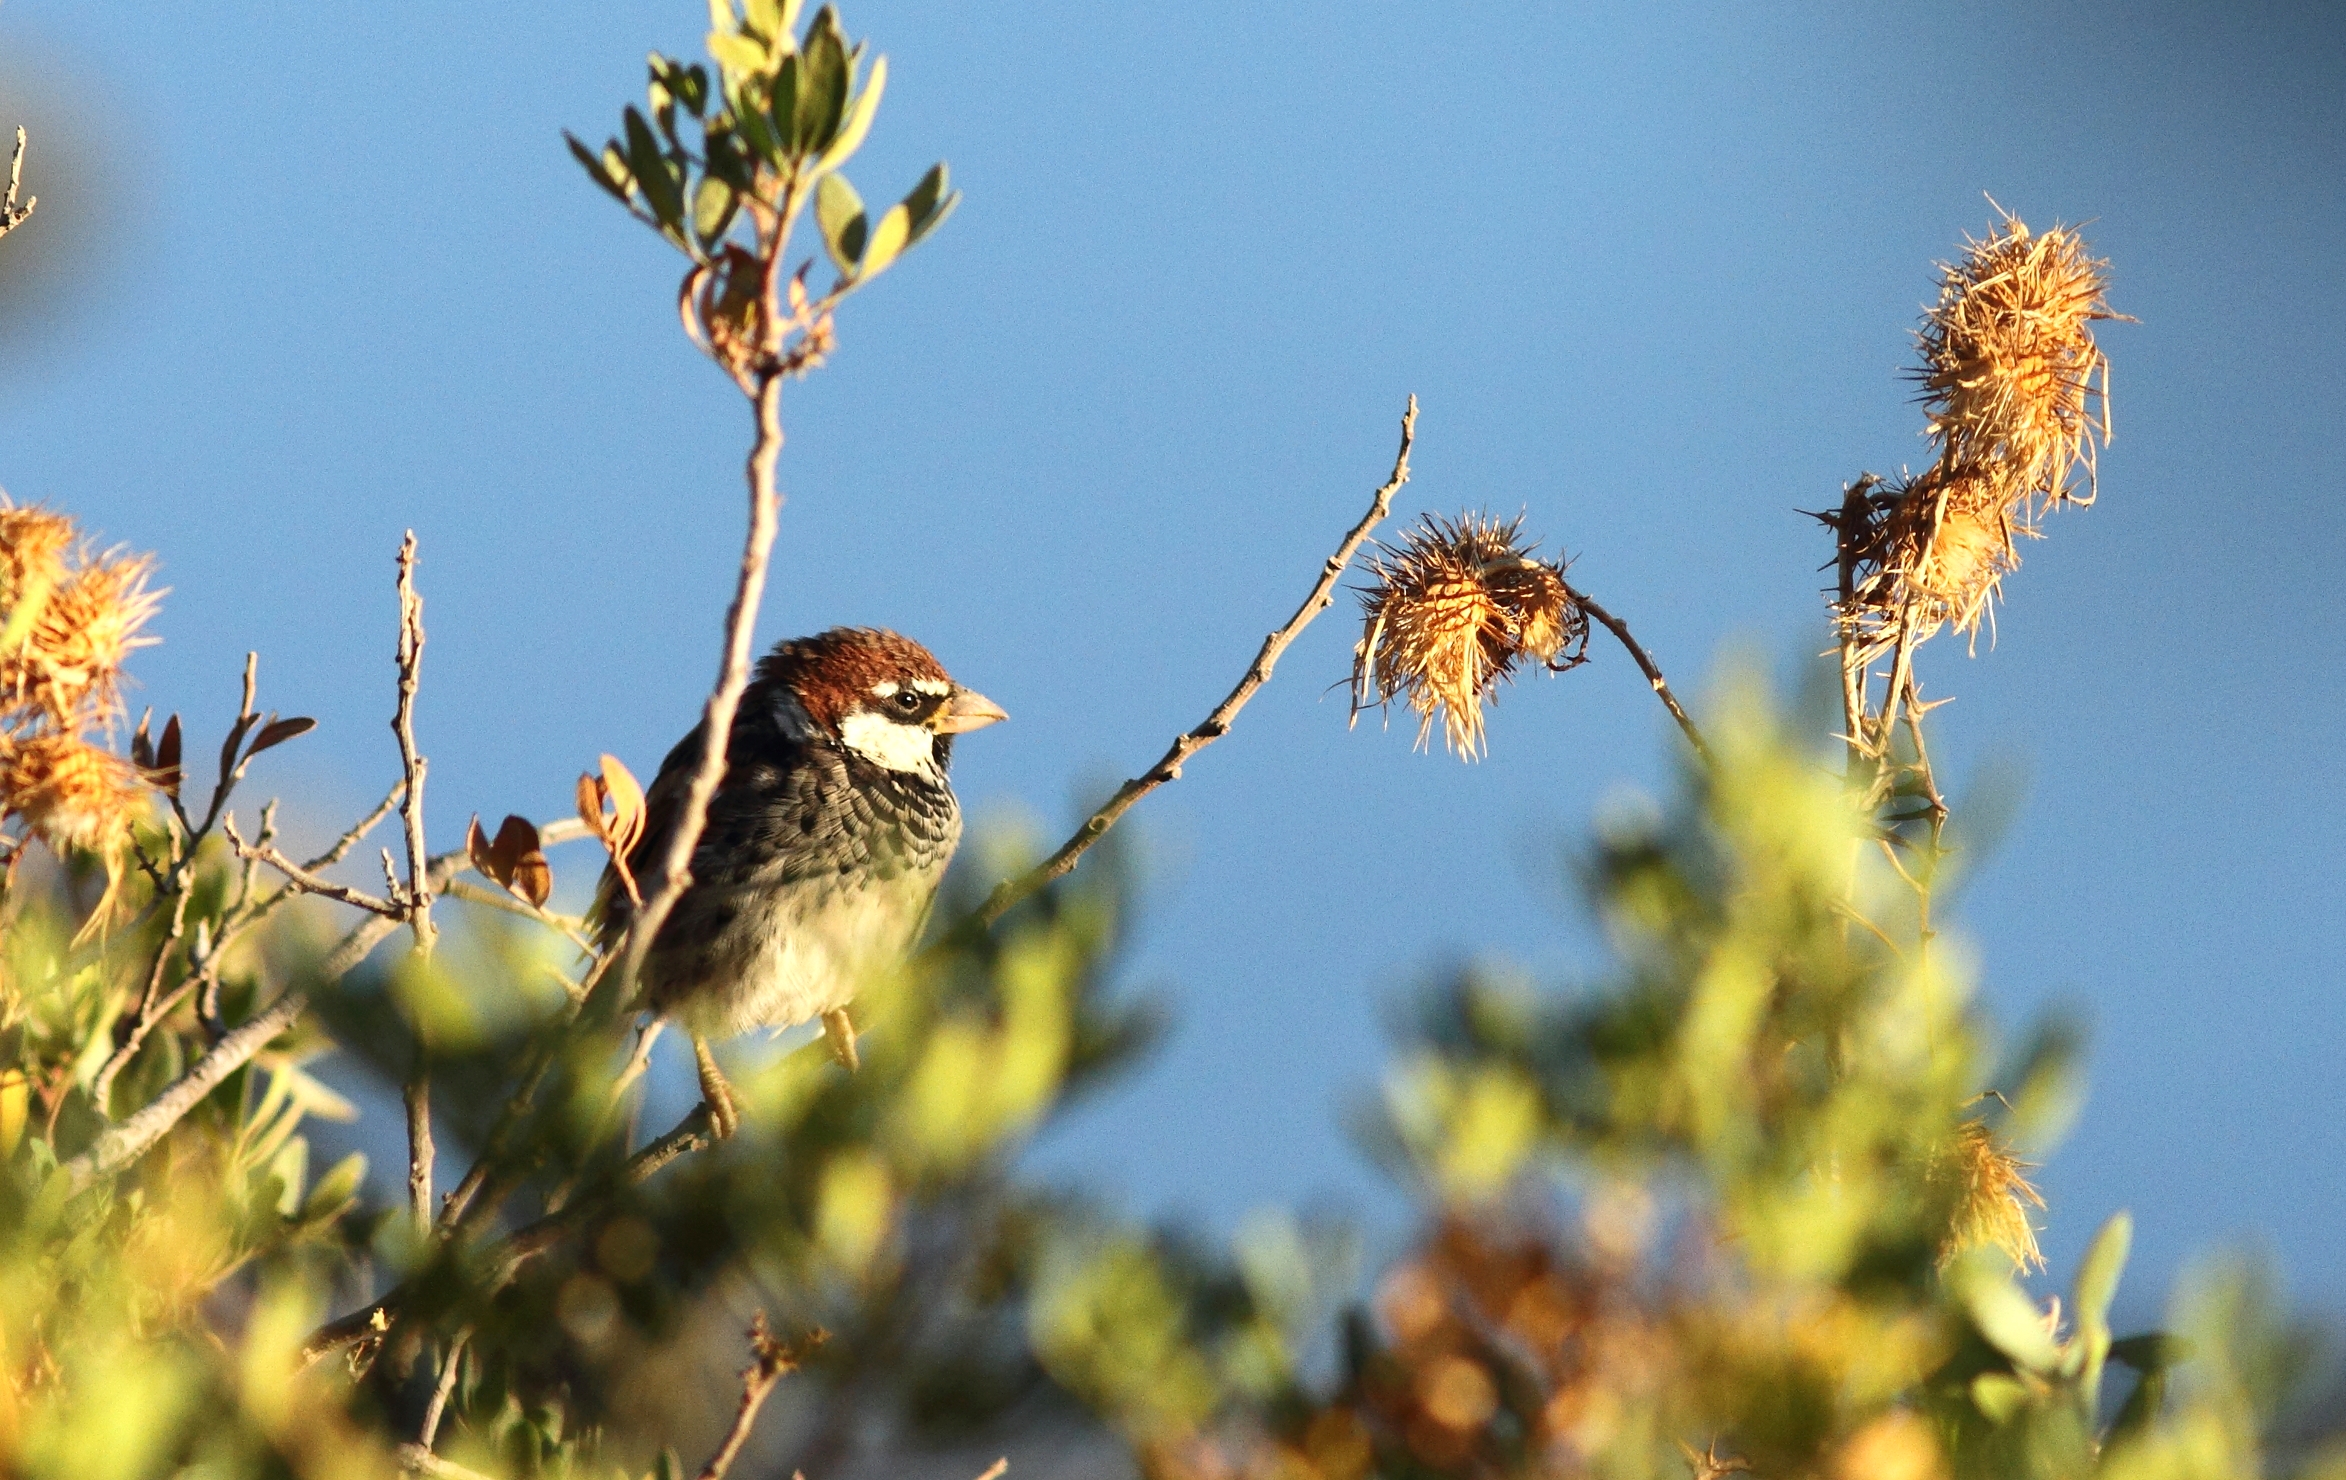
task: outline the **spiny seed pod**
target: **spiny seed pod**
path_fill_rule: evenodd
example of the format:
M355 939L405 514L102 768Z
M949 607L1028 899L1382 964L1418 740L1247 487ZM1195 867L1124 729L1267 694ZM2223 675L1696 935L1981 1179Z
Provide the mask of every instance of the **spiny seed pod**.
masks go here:
M76 530L70 518L36 506L16 506L0 495L0 600L12 609L31 592L46 592L62 581L65 575L64 556L76 541Z
M0 660L0 681L12 699L37 706L60 728L110 724L120 717L121 668L131 652L155 642L140 631L159 605L160 594L147 586L155 565L150 557L110 552L86 560L46 597L23 643Z
M1923 627L1946 622L1961 632L1975 632L1987 613L2003 577L2019 566L2012 511L1992 479L1960 476L1949 478L1934 470L1899 487L1879 533L1878 567L1859 596L1887 607L1907 609Z
M77 848L115 860L146 805L146 786L135 764L68 732L0 743L0 813L16 816L58 854Z
M1449 748L1469 761L1481 753L1484 735L1481 705L1490 690L1522 661L1535 661L1559 671L1581 661L1588 620L1568 592L1559 567L1531 558L1535 545L1520 542L1522 518L1506 523L1471 511L1449 520L1429 515L1396 546L1379 545L1368 563L1373 584L1361 590L1365 630L1356 650L1352 676L1353 714L1403 698L1419 717L1418 746L1426 745L1438 710Z
M2044 1198L2025 1176L2027 1165L1997 1140L1983 1121L1971 1120L1959 1125L1938 1174L1957 1181L1960 1200L1951 1229L1939 1252L1942 1266L1971 1248L1992 1246L2001 1250L2021 1271L2043 1269L2044 1262L2027 1208L2045 1208Z
M2096 444L2108 441L2108 362L2090 332L2094 320L2120 318L2105 303L2106 262L2092 257L2078 233L2061 225L2039 235L2008 214L1985 240L1970 242L1964 260L1943 268L1939 297L1918 332L1924 405L1938 454L1928 470L1895 486L1859 488L1842 514L1831 518L1854 579L1837 615L1869 661L1905 631L1919 640L1945 624L1974 635L2019 559L2015 537L2034 534L2042 512L2063 502L2092 502ZM2087 490L2075 487L2081 468Z
M2107 262L2093 257L2076 231L2060 225L2038 236L2009 213L1984 241L1969 242L1964 260L1944 267L1939 298L1917 334L1925 363L1919 372L1932 436L1941 445L1940 467L1998 473L2009 485L2007 498L2034 511L2062 501L2091 502L2095 441L2108 439L2108 363L2090 331L2093 320L2117 318L2104 299ZM2071 475L2082 465L2089 492L2075 493Z

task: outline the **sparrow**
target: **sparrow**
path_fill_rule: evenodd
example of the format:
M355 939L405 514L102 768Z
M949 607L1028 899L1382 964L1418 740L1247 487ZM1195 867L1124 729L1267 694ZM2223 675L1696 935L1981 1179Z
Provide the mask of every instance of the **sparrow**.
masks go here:
M910 953L961 835L963 820L947 775L954 738L1008 717L993 701L954 682L925 646L891 631L836 628L779 644L760 661L730 727L724 772L690 861L691 882L661 927L642 964L637 1006L690 1032L714 1132L729 1137L739 1122L732 1093L710 1052L708 1040L821 1019L834 1054L851 1071L856 1065L855 1030L847 1009L860 984ZM646 828L626 858L631 877L645 879L664 856L702 749L698 727L669 752L646 796ZM609 952L624 936L638 907L615 865L606 867L597 895L598 947Z

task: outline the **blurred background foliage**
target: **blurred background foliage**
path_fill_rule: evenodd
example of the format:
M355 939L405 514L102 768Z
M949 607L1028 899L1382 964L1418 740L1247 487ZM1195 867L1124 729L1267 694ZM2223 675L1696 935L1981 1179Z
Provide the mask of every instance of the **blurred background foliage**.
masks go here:
M431 859L449 929L437 951L372 950L402 908L317 883L399 799L305 866L276 861L274 803L245 840L227 806L260 755L309 726L257 711L251 669L200 814L179 718L115 751L121 670L153 605L140 560L89 552L61 514L7 508L0 571L0 812L9 826L0 935L0 1468L11 1474L117 1480L172 1474L677 1475L778 1377L790 1393L787 1433L701 1467L829 1477L903 1469L924 1445L977 1444L1022 1465L1051 1435L1099 1427L1123 1446L1084 1459L1157 1477L1760 1476L1935 1480L1997 1476L2346 1477L2346 1453L2275 1444L2276 1423L2315 1355L2253 1264L2213 1263L2182 1286L2158 1330L2111 1327L2134 1224L2114 1210L2056 1299L2032 1298L2029 1163L2061 1134L2077 1104L2074 1034L2050 1022L2006 1045L1979 1011L1964 949L1928 917L1945 813L1922 756L1875 734L1882 790L1857 789L1830 717L1791 717L1748 675L1720 684L1670 806L1607 818L1584 856L1586 901L1613 945L1610 973L1568 988L1464 969L1420 992L1360 1134L1420 1212L1412 1240L1373 1269L1341 1221L1268 1210L1225 1245L1127 1219L1105 1201L1022 1170L1033 1138L1147 1050L1159 1015L1117 983L1132 873L1114 841L985 930L953 929L857 1003L870 1034L858 1072L804 1049L744 1071L742 1132L713 1141L698 1109L669 1131L641 1124L640 1036L591 1005L597 967L570 921L477 852ZM690 258L709 353L741 378L764 329L736 286L788 247L791 207L759 217L761 190L810 203L842 286L792 303L793 373L819 364L831 306L940 222L952 204L941 166L874 221L835 172L868 125L884 79L826 10L715 0L712 71L654 57L650 103L603 152L576 147L588 172ZM359 1155L313 1166L308 1126L360 1112L312 1071L330 1050L391 1086L431 1063L429 1118L464 1174L438 1208L376 1201ZM1003 833L972 841L938 914L959 922L1040 850Z
M418 1240L405 1210L358 1198L359 1166L311 1167L303 1126L351 1109L303 1068L331 1041L397 1083L416 1037L432 1042L442 1135L468 1148L486 1141L532 1047L552 1035L577 954L556 932L488 907L464 908L426 971L393 959L326 989L314 904L280 914L240 953L226 1014L306 982L317 1009L123 1173L76 1188L70 1168L102 1124L86 1088L158 945L152 883L126 884L131 922L73 944L90 892L72 870L24 868L9 895L5 995L1 1448L11 1473L127 1477L194 1471L349 1474L452 1465L487 1474L671 1472L668 1446L708 1440L734 1396L708 1366L753 1308L794 1337L828 1333L796 1375L791 1454L753 1449L750 1464L847 1474L894 1450L983 1434L1018 1462L1018 1437L1098 1415L1153 1476L1469 1475L2250 1476L2276 1472L2264 1435L2311 1354L2253 1267L2215 1264L2179 1293L2164 1331L2109 1328L2131 1224L2118 1213L2049 1308L2025 1294L2013 1254L1966 1229L1965 1132L1986 1104L1997 1141L2036 1149L2065 1116L2070 1040L2048 1030L1999 1055L1958 950L1893 948L1911 898L1862 839L1823 749L1744 682L1710 715L1716 767L1692 768L1667 812L1610 820L1587 853L1587 890L1619 953L1607 980L1563 991L1473 970L1424 991L1363 1129L1425 1212L1421 1235L1363 1286L1353 1238L1327 1221L1264 1213L1227 1248L1128 1223L1091 1198L1021 1176L1018 1152L1049 1118L1129 1064L1152 1036L1150 1008L1113 990L1126 867L1111 850L977 940L947 942L876 993L863 1069L848 1075L815 1045L745 1074L743 1133L629 1181L603 1105L578 1095L528 1133L527 1174L503 1221L446 1246ZM193 1014L158 1031L114 1085L122 1106L142 1104L206 1047ZM397 1318L309 1364L302 1349L325 1316L388 1289L408 1292ZM434 1361L462 1335L436 1458L403 1457ZM974 846L946 918L1026 853L997 836ZM207 856L190 910L200 931L234 907L233 871ZM567 1210L560 1236L514 1267L508 1237ZM609 1092L627 1046L606 1036L591 1055ZM2345 1475L2340 1461L2292 1457L2291 1473Z

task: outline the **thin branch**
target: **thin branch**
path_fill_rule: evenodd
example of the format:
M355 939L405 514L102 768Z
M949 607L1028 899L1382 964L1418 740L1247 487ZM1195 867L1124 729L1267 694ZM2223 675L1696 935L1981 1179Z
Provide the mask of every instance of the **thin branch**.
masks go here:
M976 1478L979 1480L998 1480L1008 1471L1009 1463L1006 1456L999 1458Z
M400 1445L396 1452L397 1463L403 1473L425 1477L429 1480L490 1480L489 1476L440 1457L424 1446L411 1443Z
M397 646L397 697L392 725L402 758L403 785L400 808L403 819L407 861L406 914L419 956L430 957L437 936L431 917L432 890L424 834L424 799L428 762L415 743L414 713L425 634L422 618L423 602L414 580L417 544L413 530L408 530L397 556L397 585L401 627ZM435 1149L431 1123L429 1050L419 1031L411 1071L402 1091L408 1137L410 1212L419 1231L432 1226Z
M760 372L755 395L757 438L746 464L750 516L734 597L728 610L719 677L705 707L700 732L701 750L665 853L658 863L657 882L634 917L616 975L622 992L631 990L654 938L691 880L689 861L706 823L708 808L724 773L729 739L740 696L749 681L755 623L764 588L782 500L776 485L776 467L784 440L780 411L783 374L778 367Z
M749 1334L753 1361L741 1374L743 1392L733 1423L715 1453L699 1473L699 1480L721 1480L741 1451L753 1427L759 1409L781 1377L798 1367L802 1353L772 1336L762 1310L753 1319ZM809 1344L819 1344L823 1334L816 1332Z
M268 1008L225 1036L149 1105L100 1136L89 1149L65 1165L69 1186L75 1193L139 1158L220 1084L296 1021L309 1000L303 988L289 988ZM316 977L323 982L335 982L357 966L400 922L380 916L369 916L344 937L317 968ZM442 884L469 861L460 851L432 860L428 877Z
M1410 477L1409 461L1418 406L1412 394L1402 417L1399 447L1390 477L1375 493L1368 511L1326 560L1311 591L1286 624L1268 635L1239 683L1199 726L1178 736L1152 769L1126 782L1047 859L1024 874L1000 884L961 928L989 929L1019 903L1067 872L1143 797L1164 783L1179 779L1185 760L1227 733L1240 710L1270 678L1280 656L1307 625L1333 602L1334 587L1373 528L1388 515L1393 497Z
M313 873L340 863L358 843L394 809L406 795L407 781L403 778L396 782L376 808L345 832L327 851L303 865L305 871Z
M437 936L429 914L433 889L429 878L423 821L424 793L428 762L417 747L413 720L425 635L422 619L423 601L414 583L417 543L412 529L407 532L397 556L397 583L401 623L396 655L398 675L395 713L392 724L402 759L403 785L399 804L404 824L407 864L407 910L418 949L428 954Z
M448 896L531 920L564 935L588 955L593 955L597 948L581 931L575 919L556 915L504 891L484 888L459 878L451 882L443 892Z
M320 877L285 856L275 847L246 843L235 829L233 817L223 819L222 830L236 856L266 865L282 874L295 892L320 895L403 924L409 920L411 912L402 905Z
M1635 661L1659 699L1685 735L1693 749L1707 766L1714 763L1714 758L1699 730L1674 695L1661 671L1643 647L1634 639L1625 623L1583 593L1566 584L1565 588L1568 598L1612 633Z
M491 1248L480 1266L489 1271L481 1283L486 1294L503 1288L527 1262L559 1244L563 1238L605 1206L612 1191L644 1181L678 1159L713 1145L706 1104L696 1106L670 1132L631 1155L610 1183L525 1226ZM384 1330L409 1299L410 1286L403 1284L366 1306L323 1325L304 1343L301 1360L304 1367L328 1354Z
M442 1357L439 1378L419 1427L417 1443L428 1452L432 1447L458 1378L460 1358L473 1332L468 1326L450 1340Z
M4 236L28 220L37 205L37 197L25 197L20 206L18 199L21 182L21 169L27 145L27 136L24 128L20 126L16 129L15 145L10 168L6 196L0 199L0 236Z

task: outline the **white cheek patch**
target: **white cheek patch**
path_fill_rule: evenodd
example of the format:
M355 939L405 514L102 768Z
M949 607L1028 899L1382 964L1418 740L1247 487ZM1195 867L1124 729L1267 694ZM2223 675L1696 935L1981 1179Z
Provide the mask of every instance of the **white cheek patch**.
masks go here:
M884 768L904 772L934 771L935 736L925 727L900 723L883 715L860 710L846 716L839 725L843 744Z

